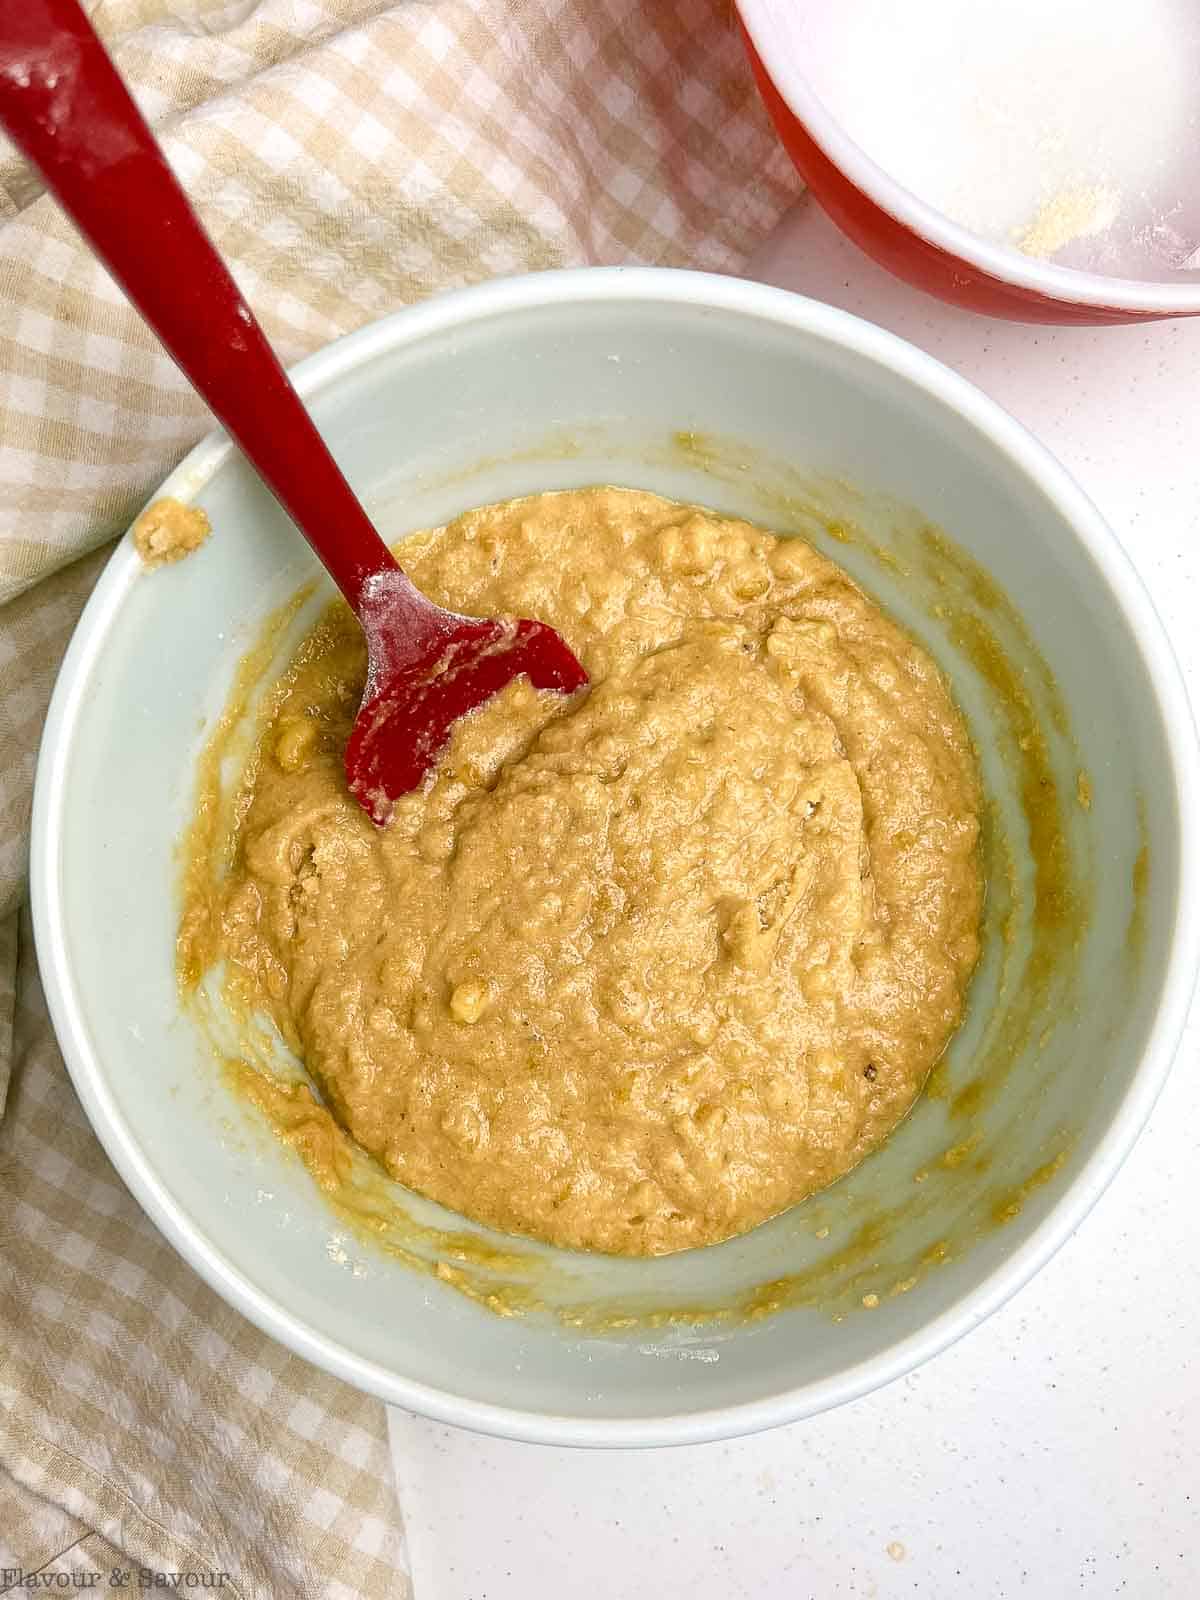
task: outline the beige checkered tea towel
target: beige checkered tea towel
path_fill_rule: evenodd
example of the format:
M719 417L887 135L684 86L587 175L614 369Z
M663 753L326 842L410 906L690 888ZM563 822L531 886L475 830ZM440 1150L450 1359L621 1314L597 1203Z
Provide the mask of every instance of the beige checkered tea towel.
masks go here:
M33 763L48 694L68 634L111 539L207 424L204 410L19 160L0 148L0 884L0 1172L0 1594L59 1587L215 1586L240 1596L394 1596L406 1594L400 1514L393 1501L382 1406L304 1364L223 1305L161 1239L117 1180L83 1118L46 1021L22 898ZM568 264L646 262L735 271L793 197L796 184L761 115L726 0L89 0L89 6L200 211L286 361L430 291L495 275Z

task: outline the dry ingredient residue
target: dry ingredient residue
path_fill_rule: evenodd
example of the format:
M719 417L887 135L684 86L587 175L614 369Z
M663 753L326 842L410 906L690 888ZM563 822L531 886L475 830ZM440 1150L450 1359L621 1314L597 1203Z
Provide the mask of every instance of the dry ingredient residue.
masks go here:
M1014 231L1014 241L1021 252L1033 258L1048 259L1078 240L1096 236L1112 226L1121 212L1122 200L1118 191L1105 184L1087 184L1064 187L1045 201L1027 225Z
M140 514L133 525L132 532L135 546L147 571L182 559L200 547L210 535L211 525L207 514L198 506L187 505L170 496L155 501Z

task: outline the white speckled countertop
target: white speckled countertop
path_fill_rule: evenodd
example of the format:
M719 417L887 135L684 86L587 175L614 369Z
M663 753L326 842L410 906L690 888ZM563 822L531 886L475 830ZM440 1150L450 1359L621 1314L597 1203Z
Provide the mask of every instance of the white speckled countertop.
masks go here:
M1130 1596L1132 1600L1191 1600L1200 1590L1200 1018L1194 1007L1174 1073L1136 1150L1092 1215L1039 1277L975 1333L914 1374L859 1402L800 1424L730 1443L654 1451L577 1452L488 1440L393 1412L392 1436L417 1600L558 1600L587 1592L603 1600L893 1600L897 1597ZM1200 684L1200 320L1111 329L1041 329L982 320L920 296L873 266L811 204L802 203L756 260L753 275L850 310L899 333L966 375L1028 425L1068 466L1105 513L1140 570L1171 633L1195 698Z

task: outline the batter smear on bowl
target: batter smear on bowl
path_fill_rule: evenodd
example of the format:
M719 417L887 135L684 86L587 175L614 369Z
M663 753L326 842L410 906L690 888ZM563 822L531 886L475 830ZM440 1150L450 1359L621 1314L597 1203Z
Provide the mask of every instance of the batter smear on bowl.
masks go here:
M434 601L470 613L531 615L558 627L585 665L593 687L571 700L537 694L521 679L460 725L430 785L400 801L387 828L376 829L346 790L341 756L362 689L366 658L359 627L339 602L301 647L273 696L239 809L232 869L219 882L192 886L180 934L181 969L193 978L221 959L242 1003L267 1011L307 1067L335 1117L398 1181L480 1222L566 1246L648 1256L716 1242L760 1223L845 1174L902 1119L960 1019L975 958L982 897L977 766L962 718L933 660L838 568L807 544L643 492L595 487L489 506L404 543L403 565Z

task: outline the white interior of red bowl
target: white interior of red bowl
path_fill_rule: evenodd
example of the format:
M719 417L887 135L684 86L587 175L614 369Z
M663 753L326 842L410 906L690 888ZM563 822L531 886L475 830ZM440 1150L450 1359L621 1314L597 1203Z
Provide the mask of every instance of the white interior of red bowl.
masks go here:
M785 102L826 156L856 187L913 233L998 279L1073 304L1170 315L1200 312L1200 277L1191 272L1185 280L1110 276L1036 259L987 240L959 225L902 185L853 139L830 112L809 69L813 52L810 31L823 10L820 0L736 0L742 20L770 78ZM984 36L1003 25L1003 15L986 6L961 7L962 18L970 19ZM918 119L930 98L938 93L937 78L910 84L911 115ZM918 29L921 20L909 10L905 19ZM862 39L863 53L872 50L869 32ZM1200 112L1200 87L1194 86L1198 116Z
M1095 900L1066 1004L1006 1076L986 1116L987 1171L938 1164L954 1133L943 1102L924 1099L882 1152L816 1202L724 1246L650 1263L546 1253L556 1275L546 1298L559 1305L714 1306L768 1279L818 1269L874 1218L887 1221L878 1248L814 1301L757 1321L578 1334L545 1315L505 1320L348 1236L296 1160L224 1086L203 1033L179 1005L173 970L179 838L192 809L195 756L264 617L315 571L309 551L225 440L206 441L163 487L208 509L216 532L189 561L148 578L126 541L106 570L71 646L52 705L38 777L32 871L37 941L54 1022L82 1101L117 1168L160 1228L222 1295L298 1352L390 1401L451 1422L521 1437L587 1445L680 1442L751 1430L823 1409L889 1380L968 1330L1025 1280L1073 1229L1120 1164L1163 1082L1183 1021L1198 957L1195 746L1186 699L1156 617L1112 535L1064 473L1010 418L943 367L879 330L826 307L756 285L685 273L617 270L538 275L442 297L378 323L302 364L297 380L351 480L392 536L489 499L603 480L635 484L765 520L801 477L861 485L860 520L882 546L897 538L883 490L938 522L1011 593L1060 684L1076 744L1056 752L1064 786L1085 763L1097 798L1076 828ZM973 674L919 597L858 545L827 544L938 653L965 704L997 795L1013 786ZM990 999L984 975L950 1070L968 1080ZM942 1238L958 1240L948 1260L896 1293L908 1264ZM1020 1213L1003 1228L975 1225L1026 1184ZM1138 909L1132 885L1141 844L1150 850L1149 884ZM1140 961L1126 959L1134 911L1141 918ZM940 1174L914 1203L914 1173L931 1166ZM728 441L707 454L684 434Z

